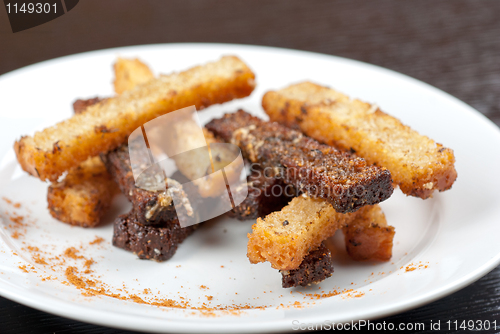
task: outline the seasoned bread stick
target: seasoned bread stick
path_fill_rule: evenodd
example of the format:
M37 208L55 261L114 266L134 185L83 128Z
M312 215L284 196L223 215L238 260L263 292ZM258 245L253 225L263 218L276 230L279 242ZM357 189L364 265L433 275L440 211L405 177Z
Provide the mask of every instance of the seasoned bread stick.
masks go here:
M249 240L247 248L247 255L251 263L256 263L269 261L273 268L281 270L290 270L298 268L300 264L309 251L318 248L322 241L333 235L337 230L347 225L355 214L343 214L336 212L332 205L321 199L315 199L302 195L295 198L280 211L274 212L262 219L258 218L256 223L252 227L252 233L248 235Z
M234 99L248 96L253 91L255 84L254 75L244 62L233 56L226 56L215 62L195 67L183 72L159 77L117 96L91 107L87 111L30 136L22 137L14 146L18 161L23 169L32 175L44 180L54 181L66 171L91 157L114 149L125 142L131 132L146 122L166 113L188 106L194 105L199 109Z
M340 92L308 82L303 82L280 90L267 92L263 97L262 105L271 120L301 130L307 135L321 142L355 152L369 163L388 168L394 181L406 195L416 196L424 199L432 196L434 190L444 191L451 187L458 175L454 167L455 158L452 150L442 145L402 124L399 120L383 112L374 105L351 99Z
M371 260L388 261L392 256L392 251L394 232L394 227L388 225L382 212L380 206L376 205L362 214L355 217L343 230L345 236L346 248L349 255L355 261ZM318 249L310 251L305 257L297 269L289 270L281 270L282 278L282 287L286 288L316 284L331 276L333 272L333 263L330 251L323 242Z
M252 227L252 233L248 234L249 241L247 247L247 255L251 263L270 262L273 268L281 270L290 270L297 269L307 254L312 250L317 249L324 240L333 235L336 231L349 225L356 219L381 221L386 219L377 205L371 206L365 206L356 212L344 214L336 212L329 203L321 199L313 199L304 194L295 198L280 211L274 212L262 219L258 218L256 223Z
M236 113L225 114L222 118L213 120L207 124L206 128L225 141L238 145L241 149L244 156L253 163L259 163L262 167L275 171L276 175L286 183L294 186L298 191L306 193L312 197L325 199L334 207L336 211L344 213L357 211L362 206L376 204L390 197L393 191L391 175L387 169L368 165L364 160L339 151L330 146L321 144L297 131L291 129L274 122L266 122L239 109Z

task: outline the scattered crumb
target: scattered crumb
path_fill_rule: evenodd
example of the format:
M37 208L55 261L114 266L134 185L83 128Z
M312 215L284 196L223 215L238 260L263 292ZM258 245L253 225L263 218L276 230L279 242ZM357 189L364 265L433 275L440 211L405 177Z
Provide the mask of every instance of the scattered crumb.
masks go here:
M202 304L193 305L193 301L189 298L181 295L183 290L178 291L179 296L175 300L163 295L161 291L152 291L148 288L134 290L127 287L124 281L121 289L115 286L111 286L101 280L103 276L95 274L91 267L102 257L92 258L86 256L85 250L88 245L97 245L102 243L106 240L95 235L95 239L87 243L66 248L62 253L59 249L55 255L57 247L49 244L28 245L28 239L24 244L23 250L31 253L32 262L44 266L36 268L28 264L19 265L19 269L26 273L35 274L39 277L41 281L56 280L65 285L76 287L84 297L104 296L120 300L159 307L172 308L178 308L192 310L194 314L211 317L216 317L224 314L239 315L245 310L254 309L265 309L271 305L251 305L247 303L238 304L216 305L212 307L211 303L195 301ZM28 216L25 217L14 213L7 214L13 224L7 226L13 229L11 236L16 239L23 235L22 231L26 232L26 228L37 228ZM295 290L295 296L300 295L304 298L317 299L343 294L342 298L363 296L364 292L357 292L351 289L337 290L329 292L324 291L320 294L306 294ZM281 308L302 308L306 306L310 306L315 303L292 301L287 306L280 304ZM205 295L208 302L213 300L213 295ZM14 208L21 208L21 203L14 203ZM199 289L211 289L205 285L200 285ZM3 198L7 203L12 204L9 199ZM47 271L52 271L53 275L48 275ZM419 268L427 267L420 264ZM176 265L176 268L181 268L181 265ZM222 264L219 268L226 268ZM240 295L236 291L234 295ZM283 294L278 297L283 298ZM257 296L254 300L259 300Z
M39 264L46 265L48 264L44 258L39 255L35 255L34 257L33 255L33 261L34 259L35 263Z
M79 252L76 248L72 247L70 247L66 249L64 253L65 256L74 259L80 259L84 257L82 256L77 255L78 251Z
M100 244L105 240L101 237L96 236L96 239L90 242L89 244L92 245L96 244Z
M417 264L411 263L405 268L405 272L410 272L419 269L424 269L428 268L428 264L429 262L422 263L422 261L419 261ZM399 268L402 269L403 269L403 267Z

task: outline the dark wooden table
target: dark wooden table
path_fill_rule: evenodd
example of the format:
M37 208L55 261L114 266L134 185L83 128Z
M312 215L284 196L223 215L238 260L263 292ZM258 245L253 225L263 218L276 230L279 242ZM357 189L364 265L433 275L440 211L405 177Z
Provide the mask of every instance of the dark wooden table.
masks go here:
M178 1L82 0L74 9L56 20L22 32L12 33L4 9L0 8L0 74L47 59L87 51L113 47L155 43L194 42L214 42L265 45L313 51L355 59L393 69L433 85L463 100L500 126L500 1L422 1L416 2L372 1L273 1ZM424 322L428 331L430 320L497 320L500 326L500 266L477 282L447 297L417 309L379 320L393 323ZM113 333L122 331L87 324L44 313L0 297L0 333Z

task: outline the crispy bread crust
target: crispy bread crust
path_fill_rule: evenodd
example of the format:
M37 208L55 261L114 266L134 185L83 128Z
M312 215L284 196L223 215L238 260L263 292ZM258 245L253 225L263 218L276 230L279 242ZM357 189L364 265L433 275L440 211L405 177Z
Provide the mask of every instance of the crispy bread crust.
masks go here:
M267 92L263 97L262 105L271 120L302 131L307 135L321 142L347 150L353 150L369 163L385 167L390 171L395 182L405 194L425 199L432 196L434 190L442 191L450 189L457 176L454 166L455 158L452 150L418 133L391 116L386 114L375 106L358 100L352 100L345 95L334 90L308 82L303 82L280 90Z
M288 288L300 286L307 286L312 284L316 284L332 276L334 271L331 254L330 250L322 243L318 249L309 252L297 269L286 271L280 271L282 275L282 288Z
M321 199L313 199L302 195L295 198L280 211L271 213L263 219L258 218L256 223L252 227L252 233L248 235L247 255L251 263L256 263L269 261L273 268L281 270L290 270L298 268L306 255L312 250L317 249L324 240L333 235L339 229L347 225L353 218L356 213L340 214L329 203ZM363 207L362 210L369 207Z
M344 214L336 212L328 202L320 199L313 199L302 195L295 198L280 211L271 213L263 219L259 218L252 228L252 233L248 235L247 255L251 263L270 262L273 268L281 270L288 270L297 269L304 258L311 250L317 249L324 240L335 234L337 230L346 227L360 217L361 221L355 225L365 227L356 234L362 239L364 234L369 234L369 237L375 237L384 236L384 240L388 240L385 234L370 233L370 227L368 221L376 221L382 226L388 227L383 214L378 205L365 206L356 212ZM378 253L391 253L393 232L391 236L391 249L387 249L390 244L382 242L378 249L373 246L379 242L366 243L367 248L348 248L354 251L350 253L353 258L359 257L357 253L373 256Z
M313 197L322 198L330 202L337 211L342 213L353 212L365 205L372 205L387 199L393 192L392 181L390 173L387 169L368 165L363 159L353 157L332 147L321 144L299 132L275 123L265 122L239 109L238 112L224 115L221 119L214 119L205 126L216 135L226 141L234 143L242 149L244 156L252 162L273 169L286 184L291 184L301 192L304 192Z
M21 167L30 174L44 180L54 181L66 171L89 158L114 149L125 142L132 131L149 120L174 110L193 105L199 110L214 104L226 102L236 98L246 97L253 91L255 84L255 75L241 60L233 56L226 56L217 61L182 72L160 77L152 80L120 95L109 99L89 108L85 113L80 114L37 133L33 136L25 136L15 143L14 148Z
M95 227L101 222L101 218L109 207L114 194L118 192L117 186L98 157L94 157L89 159L75 168L69 171L67 175L63 181L54 183L48 188L47 200L50 214L55 218L63 222L73 225L84 227Z

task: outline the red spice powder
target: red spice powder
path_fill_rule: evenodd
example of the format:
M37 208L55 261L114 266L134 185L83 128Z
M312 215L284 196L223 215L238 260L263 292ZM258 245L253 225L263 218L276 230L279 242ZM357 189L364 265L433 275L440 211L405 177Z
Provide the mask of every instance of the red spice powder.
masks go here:
M27 245L24 249L32 253L33 262L46 266L56 273L61 271L66 280L61 284L71 285L80 290L82 295L88 297L103 296L136 303L160 307L188 309L199 312L194 314L213 317L226 314L235 315L240 315L243 311L253 309L264 309L270 307L265 305L258 306L247 304L212 305L211 303L203 303L199 306L192 305L190 299L179 296L178 300L167 298L161 298L159 290L157 295L153 294L150 289L144 289L140 296L136 293L129 293L124 282L123 289L112 288L92 275L91 265L95 264L94 259L83 256L84 247L80 245L79 249L72 247L67 248L62 254L54 256L48 251L40 251L39 247ZM320 294L305 294L312 299L319 299L352 292L352 296L357 297L364 295L364 293L357 293L347 289L345 290L336 290ZM25 217L13 213L10 220L17 226L24 226ZM25 265L19 265L20 269L27 273L36 272L34 267L29 267ZM301 308L309 304L295 301L287 307ZM99 245L105 240L97 235L94 240L87 245ZM48 276L42 277L40 273L41 281L56 279L58 277ZM215 297L211 295L205 295L208 302L212 302ZM200 289L210 289L205 285L200 285ZM175 267L180 268L181 264Z
M74 259L81 259L85 257L76 254L79 252L76 248L72 247L70 247L66 249L64 253L64 256Z
M103 238L96 236L96 239L92 241L89 243L90 245L99 244L103 242L104 240Z
M47 265L48 264L44 258L39 255L35 255L34 257L33 255L33 261L34 259L35 263L43 265Z
M422 264L422 261L418 261L420 262L417 264L412 263L407 266L406 265L405 272L409 272L413 271L417 269L424 269L428 268L428 265L424 264ZM426 262L427 264L430 262ZM403 267L399 268L402 269Z

